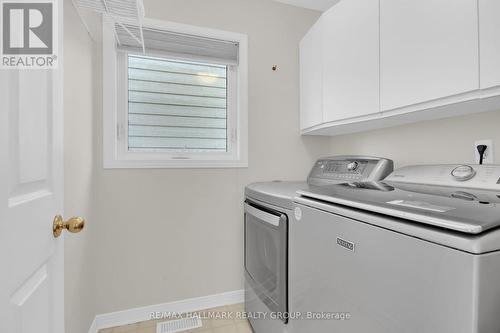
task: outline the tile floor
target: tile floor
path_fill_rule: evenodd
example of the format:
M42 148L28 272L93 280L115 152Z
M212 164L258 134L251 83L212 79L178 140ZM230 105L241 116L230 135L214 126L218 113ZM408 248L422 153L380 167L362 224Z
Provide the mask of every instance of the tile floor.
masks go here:
M236 313L241 313L245 310L243 304L237 304L235 305L225 306L197 312L202 319L203 326L199 328L191 330L183 331L180 333L254 333L250 325L246 319L237 318ZM99 333L156 333L156 323L166 321L169 319L161 319L159 320L153 320L117 327L100 330ZM219 319L223 316L214 316L213 313L224 312L234 314L229 318ZM212 313L212 318L203 319L207 313Z

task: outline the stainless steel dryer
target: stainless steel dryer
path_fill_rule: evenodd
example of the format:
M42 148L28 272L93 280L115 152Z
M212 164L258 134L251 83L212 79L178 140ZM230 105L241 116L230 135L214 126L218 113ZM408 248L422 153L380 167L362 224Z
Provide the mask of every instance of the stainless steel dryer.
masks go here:
M349 182L301 191L295 201L301 219L291 225L290 233L293 244L290 256L291 278L291 311L319 314L337 313L336 319L322 320L293 319L289 326L289 332L342 333L499 333L500 327L500 165L432 165L406 167L395 171L382 182Z
M337 156L318 160L313 167L306 182L272 182L254 183L247 186L245 190L245 214L244 218L245 228L245 308L250 317L250 322L256 333L268 333L283 332L288 322L289 303L288 294L289 286L288 282L289 268L289 229L294 220L294 206L293 199L296 195L297 190L306 189L314 189L329 185L351 181L374 181L382 179L392 171L393 167L392 161L386 159L362 156Z

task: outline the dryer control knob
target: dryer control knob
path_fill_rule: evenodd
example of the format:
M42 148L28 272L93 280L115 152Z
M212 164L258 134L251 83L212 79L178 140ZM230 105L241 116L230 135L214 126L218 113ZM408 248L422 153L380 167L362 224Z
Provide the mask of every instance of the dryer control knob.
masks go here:
M359 163L355 161L353 162L352 162L347 165L347 169L350 171L354 171L358 169Z
M451 174L455 180L460 181L466 181L472 179L476 174L476 172L471 166L467 165L462 165L458 166L452 170Z

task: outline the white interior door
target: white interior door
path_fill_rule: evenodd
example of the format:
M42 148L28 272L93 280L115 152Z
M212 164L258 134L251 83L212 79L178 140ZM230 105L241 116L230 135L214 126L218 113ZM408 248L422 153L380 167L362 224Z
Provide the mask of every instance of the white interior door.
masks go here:
M21 70L7 69L0 70L0 266L0 333L64 333L64 322L63 237L55 239L52 233L52 223L54 215L62 213L63 206L62 121L62 62L59 62L59 70L25 69ZM59 7L57 11L59 35L59 45L62 45L62 1L56 1ZM59 61L63 55L59 52Z

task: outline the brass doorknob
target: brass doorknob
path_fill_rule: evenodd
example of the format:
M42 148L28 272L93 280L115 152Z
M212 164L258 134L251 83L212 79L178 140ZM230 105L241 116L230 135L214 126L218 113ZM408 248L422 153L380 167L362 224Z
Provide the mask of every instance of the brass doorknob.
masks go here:
M55 238L59 237L64 229L65 229L72 233L78 233L83 230L85 224L85 220L83 218L79 217L73 217L66 221L63 221L63 219L61 215L57 215L54 219L53 224L53 234Z

